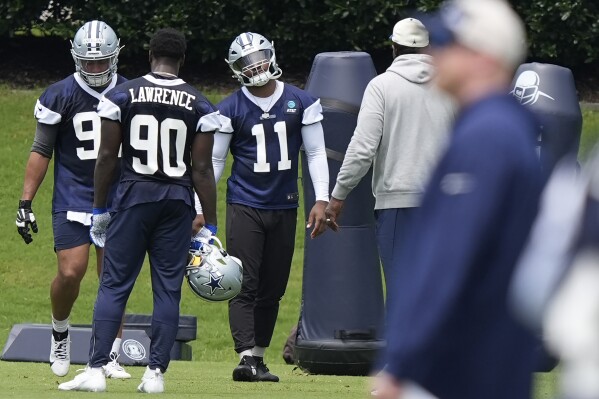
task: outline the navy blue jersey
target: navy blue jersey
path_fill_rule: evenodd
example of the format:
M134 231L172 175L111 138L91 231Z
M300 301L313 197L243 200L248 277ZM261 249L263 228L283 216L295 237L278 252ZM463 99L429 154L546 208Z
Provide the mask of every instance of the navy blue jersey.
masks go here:
M56 139L54 151L54 188L52 206L52 212L59 212L70 211L91 213L93 205L94 177L94 169L100 143L100 127L101 121L95 110L102 95L117 85L127 80L117 74L103 92L98 92L91 88L76 73L64 79L49 86L39 98L34 109L34 115L38 122L49 125L58 125L58 133Z
M302 90L291 85L278 83L283 86L282 92L269 111L265 112L249 98L250 94L245 87L229 96L217 105L224 121L220 132L233 134L230 147L233 158L231 174L227 182L227 203L236 203L263 209L285 209L297 207L299 197L297 184L299 151L302 144L301 129L303 125L309 125L322 120L322 111L319 100Z
M513 271L534 220L543 181L539 162L535 150L538 124L530 112L507 95L494 95L485 98L463 109L455 124L449 145L430 181L425 196L412 224L412 232L394 253L396 271L389 281L395 287L389 294L389 314L387 331L386 370L398 379L415 381L439 398L484 399L529 399L531 378L537 359L535 338L514 320L507 306L507 292Z
M103 118L120 121L122 128L122 158L120 182L112 209L119 210L141 203L153 202L165 199L181 199L192 205L193 195L191 177L191 146L196 133L212 133L220 128L220 119L215 107L196 89L182 80L164 78L154 74L149 74L116 87L103 97L98 109L98 114Z

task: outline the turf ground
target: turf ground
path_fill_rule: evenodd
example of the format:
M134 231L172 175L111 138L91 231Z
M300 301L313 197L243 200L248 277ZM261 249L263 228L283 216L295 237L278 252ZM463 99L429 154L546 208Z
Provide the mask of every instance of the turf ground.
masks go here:
M198 339L192 342L193 362L175 361L166 376L167 397L224 398L361 398L366 397L368 381L362 377L311 376L283 363L281 351L290 329L297 321L300 307L303 253L303 223L298 223L295 254L287 293L281 303L280 313L271 348L267 353L266 360L273 372L281 376L282 382L278 384L233 384L230 378L231 371L237 361L229 333L226 304L201 302L185 287L180 312L198 317ZM41 231L34 237L34 242L26 247L16 231L14 223L17 202L21 194L23 175L35 127L32 110L41 89L18 90L0 86L0 126L3 144L0 149L0 238L0 347L4 346L12 325L19 323L50 323L49 284L55 273L56 263L53 247L50 211L52 186L52 172L48 174L32 205ZM0 398L74 397L78 393L61 393L56 390L57 384L73 377L78 366L73 366L67 378L59 378L52 375L47 364L0 362ZM89 272L83 280L80 296L74 307L71 318L72 324L89 324L97 287L93 257ZM146 264L126 308L128 313L151 314L151 300L149 272ZM581 143L581 158L584 159L599 135L599 112L584 110L584 131ZM108 392L101 397L114 398L126 398L134 391L144 368L131 368L133 381L109 381ZM535 399L549 399L557 392L556 373L538 374L535 392ZM219 225L224 225L224 206L219 207ZM224 199L224 180L219 183L219 199ZM222 95L215 94L208 96L216 102ZM299 219L305 218L300 210Z

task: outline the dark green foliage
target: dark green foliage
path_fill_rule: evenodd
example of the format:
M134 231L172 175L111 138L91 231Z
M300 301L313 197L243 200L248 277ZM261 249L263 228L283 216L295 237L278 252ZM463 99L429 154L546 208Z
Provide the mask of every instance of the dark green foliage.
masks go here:
M13 1L0 0L0 36L9 36L13 34L15 30L25 26L29 26L31 22L38 19L43 9L47 8L47 0L11 0Z
M529 38L530 52L532 56L543 60L568 66L576 66L586 63L599 61L599 2L595 0L566 0L562 1L536 0L511 0L516 9L525 21Z
M393 25L398 20L418 12L435 10L441 0L398 0L394 1L372 0L296 0L224 2L213 0L181 0L170 2L155 0L124 0L117 2L110 0L63 0L59 2L44 0L0 0L0 36L12 36L15 32L28 33L33 26L48 34L69 38L84 21L96 18L106 20L122 38L128 56L138 56L145 53L150 35L159 28L170 26L183 31L188 39L188 58L199 63L224 59L231 40L242 31L258 32L275 41L276 47L285 49L279 52L279 61L284 65L299 64L308 66L316 52L350 50L379 51L389 45L388 38ZM530 41L530 58L574 67L599 61L599 3L595 0L510 0L526 23ZM43 12L47 17L45 21L39 19Z

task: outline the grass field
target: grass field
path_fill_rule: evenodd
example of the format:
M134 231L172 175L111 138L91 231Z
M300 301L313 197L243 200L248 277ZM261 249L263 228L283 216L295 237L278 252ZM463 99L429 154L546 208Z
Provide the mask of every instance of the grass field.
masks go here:
M280 354L290 329L297 321L300 307L303 253L303 223L298 223L295 254L289 286L281 305L280 312L271 347L266 358L270 368L283 379L281 384L234 384L230 382L230 373L237 361L230 338L226 303L208 303L198 300L185 286L180 313L198 316L198 339L192 342L194 362L173 362L166 379L168 397L242 398L357 398L366 397L368 383L367 378L307 375L284 364ZM15 90L0 86L0 119L2 123L3 144L0 148L0 224L0 347L3 347L12 325L18 323L48 323L50 319L49 284L55 273L56 263L53 247L50 211L52 186L52 173L48 174L32 205L41 231L34 237L34 242L26 247L16 231L14 220L18 200L21 194L23 174L36 124L32 116L33 106L41 90ZM56 384L67 379L54 377L46 364L0 362L0 398L65 397L74 395L57 392ZM83 281L80 296L72 312L71 322L75 324L90 324L97 283L93 260L89 272ZM148 268L144 267L127 306L127 313L151 313L151 294ZM599 135L599 112L584 111L584 132L581 144L581 158L584 159ZM129 397L143 372L143 368L132 368L133 381L110 381L107 394L102 397L119 398ZM556 373L540 374L537 378L536 399L550 399L556 392ZM219 185L219 224L224 227L224 186L222 180ZM68 377L74 376L77 366L73 366ZM210 95L211 100L218 101L219 95Z

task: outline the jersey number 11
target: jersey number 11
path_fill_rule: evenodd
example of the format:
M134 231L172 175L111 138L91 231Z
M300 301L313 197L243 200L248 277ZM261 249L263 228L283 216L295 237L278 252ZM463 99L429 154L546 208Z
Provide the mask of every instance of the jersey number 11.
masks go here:
M261 124L257 124L252 127L252 135L256 137L257 147L257 162L254 163L254 172L261 173L270 172L270 163L267 162L266 155L266 143L264 126ZM291 160L289 159L287 137L286 125L284 121L279 121L274 124L274 130L277 134L279 142L280 152L280 160L277 164L277 170L281 171L291 169Z

